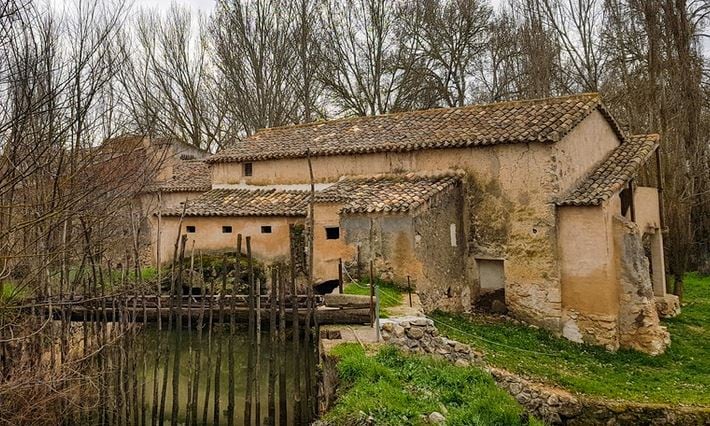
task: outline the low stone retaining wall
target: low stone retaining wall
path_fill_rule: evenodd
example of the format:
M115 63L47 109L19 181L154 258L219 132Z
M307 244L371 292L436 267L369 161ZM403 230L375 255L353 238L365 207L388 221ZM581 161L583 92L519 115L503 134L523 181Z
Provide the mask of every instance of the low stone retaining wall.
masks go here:
M490 367L486 369L491 373L498 385L507 391L533 415L548 424L583 425L688 425L710 425L710 408L669 406L661 404L648 404L608 401L581 396L577 397L564 390L534 383L504 370Z
M384 341L412 353L426 354L445 359L459 366L467 366L475 362L482 362L482 355L472 350L470 346L441 336L431 319L424 317L403 317L381 320L381 336Z
M613 425L710 425L710 408L672 406L660 404L647 404L609 401L574 395L565 390L536 383L504 370L485 365L483 355L473 350L470 346L440 336L432 320L424 317L404 317L381 320L381 331L383 340L411 353L426 354L445 359L459 366L467 366L473 363L479 364L491 374L498 385L510 394L531 414L548 424L557 425L596 425L600 424Z

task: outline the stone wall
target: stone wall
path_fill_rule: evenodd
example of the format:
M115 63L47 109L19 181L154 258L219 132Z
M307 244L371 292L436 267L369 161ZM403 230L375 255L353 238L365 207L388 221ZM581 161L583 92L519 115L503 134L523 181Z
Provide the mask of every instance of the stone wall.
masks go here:
M464 274L465 268L466 245L462 212L463 208L462 188L458 186L432 199L426 207L416 212L413 221L415 255L422 266L422 274L414 284L419 295L425 312L441 309L451 312L463 312L471 307L471 286L467 285Z
M619 343L621 347L631 348L654 355L663 353L670 343L670 336L665 327L661 326L656 308L652 282L649 272L649 262L644 252L641 235L637 225L619 216L614 216L614 230L616 250L618 254L618 273L620 290L619 317Z
M440 336L432 320L424 317L401 317L381 320L381 334L383 341L396 346L407 352L421 354L426 354L445 359L459 366L467 366L475 362L482 362L482 355L472 350L470 346Z

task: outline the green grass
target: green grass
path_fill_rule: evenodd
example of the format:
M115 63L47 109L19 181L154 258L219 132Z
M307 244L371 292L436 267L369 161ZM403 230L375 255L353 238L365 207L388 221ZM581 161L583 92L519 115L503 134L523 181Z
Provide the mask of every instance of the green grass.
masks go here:
M342 383L336 406L325 415L325 419L335 424L354 424L362 413L374 417L376 425L415 425L426 424L421 417L435 411L446 413L447 425L512 425L525 424L523 410L512 397L495 385L490 375L475 367L467 368L456 367L446 362L428 357L405 355L393 347L385 346L372 356L368 356L359 344L343 344L334 348L333 353L339 360L337 368Z
M487 322L483 319L437 313L433 316L441 332L451 338L468 343L485 353L488 363L581 393L606 398L631 401L710 406L710 277L703 278L696 274L688 274L685 284L685 298L681 316L663 322L671 333L672 344L666 353L655 357L629 350L621 350L614 354L598 347L586 346L555 337L546 331L525 326Z
M394 307L400 305L402 302L402 290L395 286L394 284L377 281L376 283L379 289L380 297L380 313L382 318L388 318L388 308ZM361 295L370 295L370 289L368 286L368 280L365 280L359 283L351 283L344 286L344 294Z

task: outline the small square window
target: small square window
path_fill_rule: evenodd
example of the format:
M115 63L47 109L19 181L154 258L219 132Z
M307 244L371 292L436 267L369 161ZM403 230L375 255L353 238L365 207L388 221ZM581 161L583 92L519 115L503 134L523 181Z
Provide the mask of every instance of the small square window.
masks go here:
M253 172L253 163L248 162L243 164L243 175L246 176L252 176Z
M261 226L261 233L266 234L271 234L272 232L272 227L269 225L264 225L266 226Z
M331 240L335 240L339 239L340 236L339 227L327 227L325 228L326 234L326 239Z
M233 231L232 226L222 226L222 233L232 233Z
M196 232L196 228L197 227L188 225L187 227L186 225L186 232L189 233L194 233Z

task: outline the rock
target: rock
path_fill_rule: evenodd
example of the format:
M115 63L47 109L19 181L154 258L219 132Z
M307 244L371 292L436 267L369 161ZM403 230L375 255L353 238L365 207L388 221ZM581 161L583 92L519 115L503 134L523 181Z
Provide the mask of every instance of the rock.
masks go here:
M456 352L463 353L470 353L470 351L471 351L469 346L462 343L459 343L457 342L454 347L454 349Z
M470 366L470 362L462 358L458 358L455 362L455 366L460 367L468 367Z
M522 386L520 383L516 383L514 382L510 384L509 389L510 393L513 395L518 395L522 390Z
M549 397L547 400L547 404L552 406L556 406L560 405L560 401L557 395L553 394L549 396Z
M400 338L404 336L405 334L405 328L400 325L395 325L393 331L395 337Z
M428 419L431 424L443 424L446 420L446 418L440 413L435 411L430 414L429 413Z
M395 324L392 322L385 322L381 327L382 330L387 332L391 332L394 330Z
M424 336L424 329L423 329L419 327L412 327L406 331L407 336L413 339L419 340L420 339Z
M506 305L501 301L497 299L492 301L491 306L491 312L495 314L504 315L508 313L508 309Z
M417 318L410 321L410 324L414 326L426 327L427 326L432 325L432 321L430 319L426 318Z
M655 303L659 318L671 318L677 316L680 312L681 309L678 297L671 294L667 294L663 296L659 296L655 297Z

